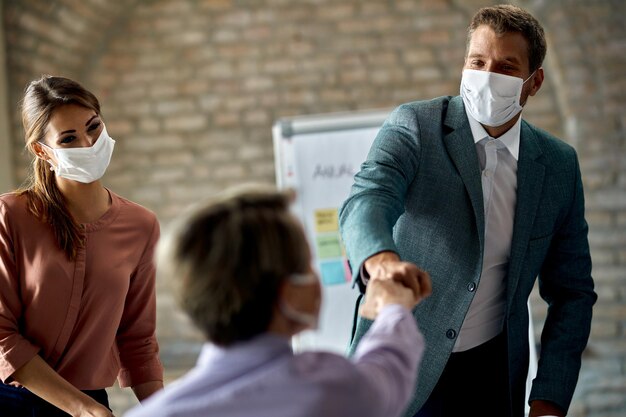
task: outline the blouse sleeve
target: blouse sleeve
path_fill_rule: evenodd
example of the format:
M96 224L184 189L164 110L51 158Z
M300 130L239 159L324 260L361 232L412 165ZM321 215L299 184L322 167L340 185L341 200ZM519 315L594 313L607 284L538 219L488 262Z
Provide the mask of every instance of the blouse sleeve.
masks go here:
M129 290L125 302L124 310L117 336L117 345L120 352L121 369L118 378L121 387L135 386L148 381L163 381L163 368L158 356L159 349L155 334L156 326L156 306L155 283L156 270L154 259L154 254L160 233L158 221L154 218L150 239L141 258L140 262L131 278Z
M12 230L8 207L0 199L0 380L5 383L10 382L12 374L32 359L39 352L40 348L31 343L20 334L19 324L22 317L23 308L20 293L20 287L15 253L16 249L12 236Z

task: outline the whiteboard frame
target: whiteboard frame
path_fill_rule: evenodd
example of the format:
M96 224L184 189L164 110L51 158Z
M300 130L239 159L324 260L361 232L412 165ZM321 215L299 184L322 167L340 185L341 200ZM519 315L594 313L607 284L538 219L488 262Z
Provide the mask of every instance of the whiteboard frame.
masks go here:
M289 184L285 184L284 177L283 155L281 144L283 140L289 140L294 136L302 134L375 127L380 127L386 119L392 109L377 109L375 110L359 110L351 112L342 112L323 114L296 116L292 117L282 118L275 122L272 128L274 153L275 159L275 175L278 188L286 188Z

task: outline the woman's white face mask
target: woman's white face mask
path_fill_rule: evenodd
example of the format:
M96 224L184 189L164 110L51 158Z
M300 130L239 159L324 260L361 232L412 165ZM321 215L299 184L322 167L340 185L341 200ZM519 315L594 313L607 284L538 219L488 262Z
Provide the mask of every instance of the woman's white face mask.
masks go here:
M462 77L460 92L466 109L473 118L485 126L494 127L502 126L516 116L524 108L520 103L523 85L534 75L536 71L531 74L526 80L516 77L492 72L468 69L464 69Z
M83 183L91 183L100 179L106 171L110 162L115 142L108 134L104 125L102 131L95 143L91 147L71 148L52 148L42 143L41 144L52 151L56 160L57 166L50 163L57 176Z

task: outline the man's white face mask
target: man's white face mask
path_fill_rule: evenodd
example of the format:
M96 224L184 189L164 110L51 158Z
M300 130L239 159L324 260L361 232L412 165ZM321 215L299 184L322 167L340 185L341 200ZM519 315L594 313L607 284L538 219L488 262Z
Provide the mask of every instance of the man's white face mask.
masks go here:
M471 116L481 124L491 127L501 126L509 121L519 113L523 107L520 102L523 85L534 75L536 70L524 81L520 78L496 73L469 69L464 69L462 77L460 91L465 107Z
M289 305L285 302L281 300L279 303L279 308L283 315L294 322L303 325L308 329L315 330L319 327L319 312L315 314L299 311ZM316 275L312 273L308 273L304 274L293 274L288 278L292 285L319 285L319 281Z
M104 125L102 131L95 143L91 147L71 148L51 148L43 143L41 144L52 151L57 161L57 165L53 167L57 176L83 183L90 183L100 179L104 174L110 162L115 142L108 134Z

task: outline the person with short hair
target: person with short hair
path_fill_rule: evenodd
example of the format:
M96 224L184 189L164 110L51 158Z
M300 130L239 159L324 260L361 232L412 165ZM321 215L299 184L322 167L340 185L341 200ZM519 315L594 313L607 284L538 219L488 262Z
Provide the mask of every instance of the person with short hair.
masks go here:
M573 395L590 329L593 305L597 297L593 289L581 173L574 148L521 119L522 109L543 85L546 42L543 27L529 12L512 5L498 5L479 9L470 23L459 97L448 96L401 105L387 118L354 182L351 194L340 210L340 229L359 285L364 291L374 277L387 276L402 279L427 271L432 278L433 296L421 303L413 313L427 341L419 382L405 417L480 416L524 416L525 388L529 359L527 300L538 276L540 296L548 303L548 312L542 335L538 370L529 396L530 416L565 416ZM356 347L371 322L360 318L353 343Z
M321 303L321 290L318 276L312 269L311 253L302 227L289 208L288 194L255 186L231 190L201 205L177 221L170 235L161 244L159 268L176 286L182 308L208 339L194 369L146 402L127 413L126 417L168 417L241 416L270 417L398 416L403 410L413 390L424 342L409 310L430 293L427 277L399 282L383 279L371 280L360 314L375 322L362 340L352 361L338 354L323 352L305 352L294 355L289 339L301 331L316 327Z
M154 250L159 237L159 225L154 213L118 195L103 186L101 180L110 162L115 142L108 134L97 97L77 82L63 77L45 76L28 84L22 102L22 116L27 150L33 155L32 172L25 186L15 192L0 195L0 415L9 417L111 417L106 389L117 380L122 387L131 387L140 401L162 388L163 370L158 355L158 346L155 335L156 312Z

